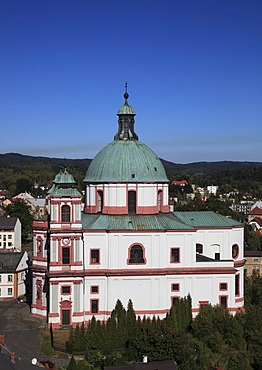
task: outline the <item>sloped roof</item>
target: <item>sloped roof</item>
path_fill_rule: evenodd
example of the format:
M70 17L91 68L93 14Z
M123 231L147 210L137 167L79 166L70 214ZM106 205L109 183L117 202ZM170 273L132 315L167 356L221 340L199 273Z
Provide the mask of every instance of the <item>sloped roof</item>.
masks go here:
M84 229L101 230L174 230L172 229L181 230L192 230L192 227L185 224L175 217L172 213L167 214L159 213L161 214L149 215L114 215L92 214L82 214L83 227Z
M254 219L253 219L248 223L250 224L254 222L255 222L260 226L262 226L262 218L258 217L254 217Z
M17 217L0 217L0 229L8 229L10 230L14 228L16 223L18 219Z
M262 215L262 208L256 207L252 209L248 214L249 215Z
M25 253L19 253L13 252L7 253L9 252L1 252L0 255L0 272L5 273L14 273L16 270L20 261L22 258L24 254Z
M241 223L232 219L214 212L210 211L200 211L184 212L180 211L180 212L176 211L178 212L174 212L174 213L179 220L190 226L198 228L213 227L219 228L220 227L228 227L243 226Z
M207 227L220 228L239 226L242 226L242 224L229 218L222 216L211 211L200 211L198 212L184 212L162 213L151 215L115 215L93 214L82 214L83 229L88 230L164 230L194 230L201 227L203 228Z

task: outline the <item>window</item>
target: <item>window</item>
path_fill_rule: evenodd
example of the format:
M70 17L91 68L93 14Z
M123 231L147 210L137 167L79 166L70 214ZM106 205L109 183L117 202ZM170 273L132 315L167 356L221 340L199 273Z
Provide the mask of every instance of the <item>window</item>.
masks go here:
M13 292L12 288L8 288L8 295L12 295L13 293Z
M143 264L145 263L144 256L144 252L142 246L138 245L133 245L130 250L130 255L128 263L131 264Z
M12 246L12 242L8 242L8 246L11 247Z
M162 199L162 191L158 191L158 200L157 198L158 204L158 211L161 211L161 207L163 202Z
M0 297L1 295L1 287L0 289Z
M171 288L173 292L174 291L179 291L180 290L179 283L176 283L172 284Z
M100 262L100 250L98 249L91 249L91 262L89 263L94 264L99 264Z
M70 294L70 286L62 286L62 294Z
M227 301L228 297L226 296L220 296L220 305L225 306L223 307L227 308Z
M235 276L235 295L238 296L240 295L240 275L238 274L236 275Z
M4 235L3 238L4 241L6 241L6 235Z
M234 244L232 247L232 258L235 259L238 257L239 252L239 248L237 244Z
M0 277L0 284L1 282L2 278L1 280L1 274Z
M8 282L13 282L13 275L8 275Z
M91 290L90 288L91 292L91 293L96 294L94 293L99 293L99 287L97 286L91 286Z
M63 247L62 250L62 264L70 264L70 248L68 247Z
M63 205L61 208L61 214L62 222L70 222L70 206L68 205Z
M98 313L98 299L92 299L91 302L91 313Z
M171 297L171 302L172 306L179 302L180 298L181 297Z
M220 290L227 290L227 283L220 283Z
M128 194L128 213L134 214L135 212L136 214L136 192L134 191L129 191Z
M199 303L200 309L205 306L208 306L209 305L209 301L199 301Z
M8 235L8 239L12 239L12 235Z
M198 243L196 245L196 253L203 254L203 245Z
M220 253L215 253L215 259L216 261L220 260Z
M98 194L98 212L102 212L103 210L103 193L102 191L98 191L97 196Z
M180 249L178 248L171 248L171 258L170 262L173 263L179 263L180 261Z

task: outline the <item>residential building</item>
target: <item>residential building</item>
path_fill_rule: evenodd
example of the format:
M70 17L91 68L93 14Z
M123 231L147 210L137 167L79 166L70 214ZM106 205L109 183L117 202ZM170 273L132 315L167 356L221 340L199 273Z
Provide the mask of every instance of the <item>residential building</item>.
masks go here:
M262 273L262 251L245 251L244 254L244 256L246 260L245 268L247 276L252 276L253 273L260 274Z
M19 219L15 217L6 217L2 216L4 217L0 217L0 252L3 251L21 251L21 223Z
M222 304L233 314L243 309L244 303L244 290L243 281L245 260L243 253L243 224L210 211L196 212L170 212L169 201L168 179L161 161L153 151L139 140L134 128L135 111L128 103L128 95L126 91L124 104L118 111L118 128L113 141L103 148L95 157L87 170L84 181L85 187L85 203L82 212L82 194L77 190L74 178L66 169L60 171L56 176L48 195L48 218L34 221L33 292L32 312L35 316L46 318L48 323L54 328L88 322L94 316L102 322L109 317L118 299L126 306L130 298L137 315L150 317L157 316L164 318L174 303L181 298L190 294L192 298L192 309L194 317L199 311L201 306L207 304Z
M27 252L22 253L10 252L1 252L0 255L0 300L10 300L22 296L26 293L26 280L28 268L28 256Z

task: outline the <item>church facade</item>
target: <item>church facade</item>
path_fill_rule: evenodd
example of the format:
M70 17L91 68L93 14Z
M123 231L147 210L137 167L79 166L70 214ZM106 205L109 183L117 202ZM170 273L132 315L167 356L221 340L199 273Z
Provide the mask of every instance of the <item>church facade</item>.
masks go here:
M194 316L198 313L201 306L207 304L223 304L233 314L244 308L244 286L243 225L231 219L210 211L192 212L170 212L169 207L168 180L163 166L157 155L147 146L140 141L134 129L135 110L128 104L128 95L126 91L124 104L118 111L118 129L113 141L101 150L92 161L85 175L85 199L83 205L82 196L76 188L76 184L71 174L65 169L58 173L48 194L48 218L34 221L33 282L33 292L32 313L36 316L44 318L54 328L59 328L64 325L76 325L83 322L87 323L94 316L102 322L109 317L118 298L126 306L130 298L137 315L164 318L176 300L190 294L192 299L192 308Z

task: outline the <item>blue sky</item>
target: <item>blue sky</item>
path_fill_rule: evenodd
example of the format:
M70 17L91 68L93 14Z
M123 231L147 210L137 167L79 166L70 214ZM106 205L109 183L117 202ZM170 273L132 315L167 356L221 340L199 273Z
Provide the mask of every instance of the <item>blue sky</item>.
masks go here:
M137 111L135 128L140 140L148 145L162 158L177 163L229 160L244 161L262 161L262 0L135 0L129 1L105 0L2 0L0 7L0 121L2 129L0 153L14 152L29 155L68 158L93 158L100 149L112 140L117 130L117 110L123 103L124 83L128 80L129 103Z

